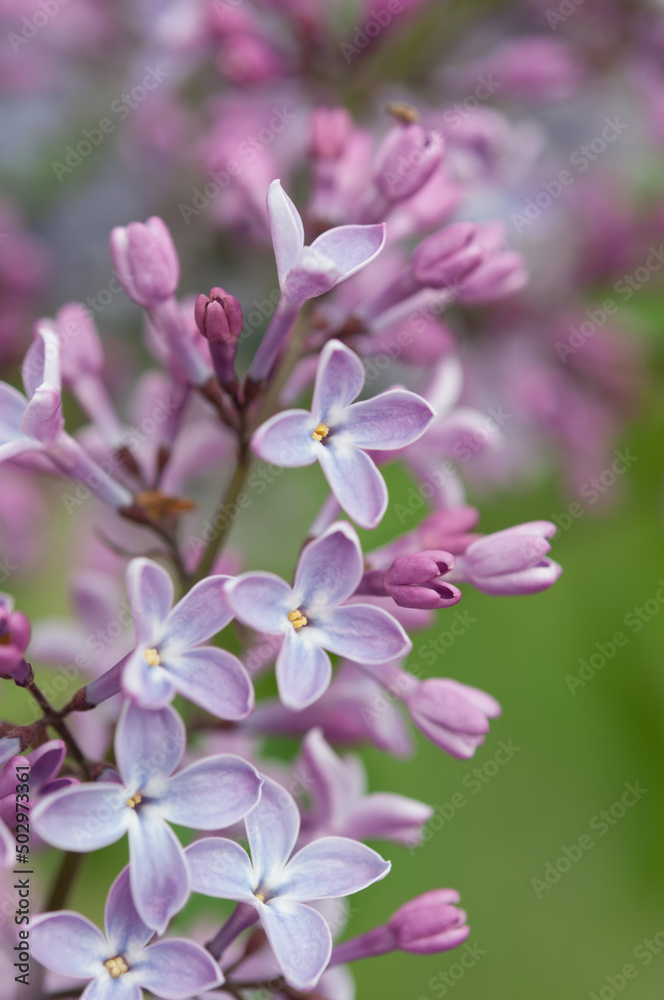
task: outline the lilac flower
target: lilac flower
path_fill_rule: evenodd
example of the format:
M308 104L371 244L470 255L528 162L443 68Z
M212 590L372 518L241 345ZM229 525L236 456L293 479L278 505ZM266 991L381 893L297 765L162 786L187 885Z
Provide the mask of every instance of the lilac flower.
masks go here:
M361 840L372 838L388 839L407 845L417 844L420 838L422 825L428 821L433 811L428 805L402 795L390 793L367 793L366 773L359 758L355 756L339 757L326 741L320 729L313 729L307 734L302 746L301 780L313 803L313 809L303 815L303 841L308 842L325 834L339 835Z
M500 596L525 595L539 592L552 586L563 571L560 565L545 556L551 547L547 539L555 535L556 527L552 522L534 521L515 526L474 540L458 558L456 565L448 577L458 582L468 582L485 594Z
M31 801L36 801L57 791L79 784L79 780L72 776L58 776L65 759L67 751L64 741L60 739L53 739L25 755L30 767L30 793Z
M117 227L112 230L110 238L110 247L114 265L127 294L133 301L147 309L170 299L175 292L179 281L179 260L169 230L159 217L153 216L145 224L133 222L126 227Z
M399 607L426 610L434 610L452 606L461 600L462 594L456 587L441 578L454 567L455 559L450 553L440 550L424 550L416 553L398 556L387 570L369 570L365 572L357 592L358 595L370 594L376 596L389 595Z
M211 576L201 581L172 608L174 590L171 578L165 570L150 560L141 558L132 560L127 571L128 594L136 630L137 647L126 663L122 679L123 689L141 708L152 709L160 708L171 702L176 692L221 718L239 720L250 714L254 703L254 691L248 675L239 659L223 649L202 644L226 626L233 618L223 586L231 578L224 576Z
M103 502L115 508L121 508L130 504L132 499L130 492L107 475L65 431L62 410L58 340L48 324L38 326L37 335L25 357L22 370L26 397L5 382L0 382L0 462L26 455L32 458L35 453L48 459L47 464L37 464L39 468L56 468L65 474L81 481Z
M344 837L325 837L308 845L291 857L299 832L300 816L294 800L280 785L266 779L259 804L244 820L252 858L235 842L219 838L206 838L191 845L186 852L191 874L192 889L205 895L235 900L255 907L286 980L295 988L305 991L313 989L328 964L332 947L332 934L324 918L306 902L342 897L358 891L385 877L391 865L365 845Z
M105 907L105 935L88 919L73 911L60 911L38 915L31 920L30 944L33 955L44 966L64 976L90 981L81 995L81 1000L141 1000L144 988L163 1000L187 1000L194 994L214 988L224 981L223 974L208 952L200 945L190 940L171 938L149 944L154 932L140 917L131 899L129 868L124 868L111 887Z
M187 868L182 848L167 823L173 822L194 829L218 830L239 821L258 802L261 780L253 766L232 755L219 755L203 758L178 773L173 773L183 755L187 732L178 714L170 707L147 713L127 702L117 725L114 750L121 781L100 781L58 791L37 806L32 816L35 828L45 841L61 849L86 852L109 845L128 833L132 896L142 921L162 934L170 918L184 906L190 890Z
M397 950L418 954L435 954L457 947L469 936L470 929L466 922L466 912L456 906L460 899L459 893L452 889L436 889L425 893L406 903L395 912L386 925L375 928L358 937L344 942L334 948L331 961L332 965L388 953Z
M263 460L285 467L302 467L319 461L332 491L342 508L363 528L375 528L387 508L388 496L384 480L367 452L404 448L422 436L436 415L427 402L419 396L402 389L392 389L371 399L353 403L363 388L365 375L362 363L355 353L338 341L333 339L323 349L317 373L311 411L287 410L274 416L258 429L252 439L252 448Z
M305 547L300 558L292 587L276 575L264 572L252 572L241 575L227 585L229 603L238 618L246 625L267 634L285 636L276 660L276 674L281 700L290 708L301 709L315 702L328 687L332 674L331 662L326 650L361 662L378 663L406 654L412 647L407 635L395 619L383 610L364 604L342 605L354 592L362 576L362 553L355 530L346 522L338 522Z
M272 319L249 369L249 377L257 383L268 374L299 311L305 302L328 291L370 263L382 250L386 238L384 225L346 225L327 230L309 246L305 246L304 226L297 208L282 188L279 179L270 184L267 202L280 287L282 295Z
M374 176L376 186L387 205L407 198L417 193L429 179L440 164L444 148L444 141L441 134L435 131L427 133L417 122L404 125L395 125L386 136L378 153Z
M483 742L489 729L489 719L500 715L501 707L490 695L478 689L450 679L432 678L419 682L413 678L410 686L402 696L415 724L425 736L442 749L454 756L463 759L469 759Z
M31 629L29 620L22 612L14 611L14 601L10 594L0 594L0 677L13 679L20 684L26 680L29 674L29 668L25 660L24 655L30 640Z

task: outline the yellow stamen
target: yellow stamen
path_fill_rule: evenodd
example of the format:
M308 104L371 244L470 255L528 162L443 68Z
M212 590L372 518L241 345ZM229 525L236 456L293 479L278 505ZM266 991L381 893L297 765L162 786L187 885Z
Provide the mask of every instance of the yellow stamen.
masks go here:
M302 613L300 610L296 610L289 613L288 616L289 620L295 629L298 629L306 625L308 620Z
M254 893L254 894L257 899L262 902L265 903L265 898L264 894L260 891L258 891Z
M328 427L322 423L319 424L312 434L313 439L320 442L324 438L328 435L329 431Z
M133 809L139 804L140 804L142 800L142 795L139 793L137 793L126 801L126 806Z
M111 978L115 979L129 971L129 968L121 955L115 958L107 960L104 964L108 970Z
M149 666L160 666L161 664L160 656L158 650L155 648L148 648L144 653L144 657Z

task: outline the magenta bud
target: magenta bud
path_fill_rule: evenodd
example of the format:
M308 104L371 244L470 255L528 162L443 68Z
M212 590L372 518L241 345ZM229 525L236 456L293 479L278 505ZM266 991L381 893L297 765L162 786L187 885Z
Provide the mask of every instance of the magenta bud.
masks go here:
M176 290L179 280L179 259L169 231L162 219L155 216L143 223L133 222L127 227L117 227L112 230L110 238L110 249L117 276L129 297L144 308L151 308L171 298Z
M396 202L407 198L419 191L437 168L441 161L444 145L442 135L437 132L426 132L419 124L414 123L403 126L397 125L389 131L379 152L374 176L376 184L382 196L389 202Z
M20 683L26 678L29 671L24 659L24 655L30 640L31 630L28 618L21 612L12 611L13 605L11 598L0 599L0 677L13 679Z
M403 697L414 723L426 737L439 747L454 756L463 759L471 758L489 730L489 719L499 715L501 711L500 705L491 696L480 690L450 679L442 678L430 678L423 681Z
M448 950L458 946L469 936L470 929L466 922L466 912L456 906L460 899L459 892L451 889L437 889L424 893L400 907L391 918L387 925L396 938L396 946L403 951L419 954L432 954Z
M244 322L242 309L238 300L220 287L211 288L209 296L202 294L198 296L195 306L195 320L200 332L208 341L217 376L221 384L226 387L235 382L234 366L238 340L241 334Z
M428 610L433 610L452 606L461 600L462 594L455 586L447 583L439 578L455 567L455 557L448 552L437 550L429 550L414 554L398 557L384 576L384 588L398 606Z
M480 264L484 257L483 249L474 239L478 227L471 223L462 222L446 226L420 243L413 253L411 260L411 274L419 286L440 289L460 280L468 275Z
M320 159L334 160L339 158L343 152L352 127L352 119L350 113L343 107L334 108L316 107L313 112L311 122L311 150L313 155Z
M103 369L104 359L100 337L89 309L77 302L72 302L63 306L56 315L53 324L60 349L60 364L62 380L68 386L74 385L83 375L99 375Z
M529 274L523 256L517 252L505 250L483 261L463 283L459 291L459 298L462 302L470 304L484 304L500 300L521 290L529 281Z

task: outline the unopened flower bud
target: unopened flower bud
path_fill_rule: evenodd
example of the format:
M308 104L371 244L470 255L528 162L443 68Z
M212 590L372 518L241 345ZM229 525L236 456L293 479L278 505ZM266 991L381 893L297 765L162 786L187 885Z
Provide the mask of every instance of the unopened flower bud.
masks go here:
M243 313L239 301L220 287L211 288L209 297L203 294L198 296L195 307L195 319L199 330L208 341L217 376L224 387L228 387L235 382L234 365L238 340L243 328Z
M455 563L454 557L448 552L433 550L398 557L384 576L384 588L398 606L430 610L453 606L461 600L462 594L455 586L447 583L440 578L452 569Z
M29 620L23 613L13 611L13 600L7 595L0 595L0 677L13 679L20 683L26 678L29 669L24 659L24 655L30 640L31 630Z
M413 123L405 126L395 126L388 134L379 152L375 173L375 182L382 196L390 203L400 201L413 195L426 183L440 163L444 143L441 135L436 132L427 132L418 124Z
M117 227L112 230L110 241L111 255L120 280L128 296L135 302L145 308L151 308L171 298L176 290L179 280L179 260L169 230L161 219L155 216L143 223L133 222L126 227Z
M404 699L413 721L424 735L443 750L458 758L469 759L483 742L489 729L489 719L499 715L501 711L500 705L491 696L480 690L450 679L442 678L430 678L423 681L405 695Z
M414 251L411 260L411 273L419 286L440 289L460 280L470 274L481 262L484 256L482 248L474 239L478 229L473 223L459 222L445 227L424 240Z
M348 111L344 107L334 108L317 107L313 112L311 122L311 149L314 156L319 159L335 160L339 158L343 152L352 126L352 119Z
M432 954L448 950L458 946L469 936L470 929L466 922L466 912L454 906L460 901L460 894L454 889L437 889L425 893L408 902L398 909L389 921L387 926L395 935L398 948L404 951L419 954Z

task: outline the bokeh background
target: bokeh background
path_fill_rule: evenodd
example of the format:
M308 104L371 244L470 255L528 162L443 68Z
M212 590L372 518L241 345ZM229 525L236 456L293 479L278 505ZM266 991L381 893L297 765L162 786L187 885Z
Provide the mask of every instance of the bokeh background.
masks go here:
M565 571L553 590L527 598L488 598L467 587L459 610L469 616L468 629L432 661L421 650L448 629L444 612L430 631L416 634L409 665L427 675L450 676L490 691L504 707L473 762L453 761L421 738L414 759L402 762L363 748L372 788L399 791L436 805L423 844L415 849L376 844L394 863L390 878L352 900L350 932L373 927L406 899L435 885L458 887L472 927L465 968L458 964L463 950L426 958L397 954L355 966L359 997L372 997L540 1000L594 996L654 1000L664 985L664 669L664 554L662 513L664 402L664 294L659 273L620 310L620 329L647 359L627 414L621 420L611 447L634 458L596 506L585 502L550 450L536 474L489 488L469 487L469 501L480 507L484 532L535 519L555 519L560 526L552 554ZM346 104L360 117L378 119L385 98L449 102L464 94L463 68L514 34L563 38L585 67L582 86L560 71L555 88L536 101L531 75L520 89L491 101L509 119L553 136L553 149L511 181L502 203L488 184L485 209L509 218L551 173L556 148L575 149L607 115L623 113L631 128L600 165L589 186L616 191L594 222L577 217L563 198L549 210L538 231L510 232L510 241L531 254L536 280L587 236L587 254L606 249L612 237L638 263L640 248L663 239L661 134L664 86L654 72L644 84L652 53L643 40L650 18L661 27L661 5L587 2L553 25L546 15L562 4L417 3L393 33L349 62L339 59L338 45L367 17L352 4L341 5L329 64L304 65L285 80L249 80L247 67L264 59L215 34L218 51L201 54L192 27L202 3L145 3L137 10L71 0L24 47L9 40L40 7L17 0L2 0L0 184L9 214L19 212L26 243L18 258L8 240L0 240L3 288L3 377L16 382L16 366L36 315L51 314L65 301L99 295L112 278L106 240L111 226L160 213L169 224L184 265L182 292L195 293L219 282L247 301L269 295L275 280L270 250L240 236L225 198L186 223L179 208L204 176L202 152L213 101L233 95L297 106L303 130L310 100ZM299 540L324 499L323 479L315 468L284 475L237 523L230 544L247 551L247 566L290 573ZM35 570L11 586L19 607L35 618L66 613L71 520L57 510ZM59 180L52 165L154 61L168 71L169 86L133 110L85 161ZM117 394L127 393L126 363L143 357L136 311L118 294L99 317ZM68 905L100 918L107 888L125 857L123 844L89 856ZM370 546L414 526L397 513L416 485L401 468L389 467L390 508ZM588 309L610 297L620 271L599 267L583 287ZM619 201L634 223L625 236L601 235L599 224ZM620 801L628 784L643 790L640 798L606 829L594 818ZM31 714L18 692L3 696L2 715L27 721ZM554 865L588 833L594 844L575 863ZM179 923L219 911L199 899L178 918ZM54 864L46 853L38 860L45 885ZM638 974L619 989L621 968L629 963ZM288 741L270 743L275 757L293 753ZM597 666L577 685L583 660ZM304 184L298 163L290 165L295 186ZM583 515L570 519L569 505L581 501ZM610 652L616 631L628 640ZM505 763L503 744L516 748ZM72 403L70 420L82 419Z

